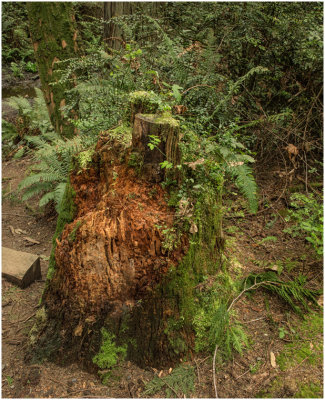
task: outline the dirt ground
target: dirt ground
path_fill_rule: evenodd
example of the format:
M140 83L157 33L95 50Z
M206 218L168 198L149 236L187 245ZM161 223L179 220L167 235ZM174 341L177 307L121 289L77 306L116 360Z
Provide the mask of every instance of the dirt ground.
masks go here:
M23 290L2 279L2 398L134 398L147 397L145 393L146 384L158 375L162 379L172 373L170 369L158 371L151 368L141 369L129 361L120 363L106 384L102 384L99 376L84 371L77 365L59 366L50 362L31 365L25 359L28 342L28 333L34 322L45 281L52 240L56 223L55 215L41 213L37 208L37 200L29 201L27 205L21 201L17 186L31 163L29 159L2 161L2 245L13 249L41 255L42 279ZM297 344L291 332L302 324L302 319L297 316L278 298L263 291L256 291L255 295L241 297L234 308L250 339L249 346L242 355L237 354L228 362L217 368L216 383L219 397L227 398L278 397L295 397L303 385L314 388L315 397L322 397L323 377L322 357L311 363L323 340L322 333L318 330L313 337L302 335L299 340L308 343L310 353L283 371L275 360L288 344ZM257 215L239 219L234 212L241 209L240 201L229 200L232 205L232 215L225 215L224 228L227 238L226 256L230 259L230 273L232 277L245 276L252 271L259 272L267 265L277 265L279 260L285 260L293 266L289 277L301 274L307 277L307 287L315 289L323 288L323 272L322 263L316 260L304 240L291 237L283 232L285 221L282 215L288 200L283 193L284 182L273 171L257 177L263 205ZM211 353L196 355L184 364L193 367L195 374L195 390L189 395L193 398L215 398L213 382ZM167 396L162 388L150 396L157 398ZM23 236L30 237L40 243L31 245ZM272 236L277 237L277 241L268 240L261 243L262 239ZM27 235L16 233L17 228L26 231Z

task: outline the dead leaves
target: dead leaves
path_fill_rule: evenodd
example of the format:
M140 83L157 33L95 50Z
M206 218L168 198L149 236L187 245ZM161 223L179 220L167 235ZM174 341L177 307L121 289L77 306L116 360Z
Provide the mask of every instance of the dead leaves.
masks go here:
M271 350L270 352L270 361L271 365L273 368L277 368L276 359L274 354Z
M199 164L200 165L204 164L205 160L206 159L203 158L199 159L193 162L185 162L184 164L188 165L191 169L196 170L196 168Z
M183 105L175 105L173 108L173 109L175 113L175 114L179 114L179 115L183 114L187 111L187 107Z

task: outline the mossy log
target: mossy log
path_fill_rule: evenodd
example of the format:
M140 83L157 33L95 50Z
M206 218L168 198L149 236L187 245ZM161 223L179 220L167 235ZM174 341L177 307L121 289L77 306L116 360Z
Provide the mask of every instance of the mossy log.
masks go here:
M197 205L196 214L198 221L196 234L175 233L175 211L166 203L167 191L147 176L140 176L128 163L132 151L144 152L144 163L157 163L146 150L147 132L155 132L159 135L167 134L164 149L169 144L177 146L178 136L177 123L170 118L166 121L155 116L136 115L131 138L122 143L109 132L99 140L91 168L70 174L72 196L66 198L71 204L65 209L75 209L73 221L69 220L60 234L56 237L55 268L43 297L43 308L38 323L32 333L34 359L47 357L61 362L79 359L92 365L91 359L98 351L101 339L100 330L103 326L114 334L118 345L127 345L127 357L142 366L149 365L156 367L171 366L194 348L194 338L192 322L196 311L196 287L206 275L217 270L220 252L221 211L216 196L206 196L205 201ZM171 150L170 157L174 159L176 152Z

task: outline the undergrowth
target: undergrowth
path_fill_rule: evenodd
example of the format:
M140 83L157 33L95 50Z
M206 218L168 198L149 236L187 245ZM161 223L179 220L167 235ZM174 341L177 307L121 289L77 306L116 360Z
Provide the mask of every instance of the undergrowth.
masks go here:
M163 391L164 397L169 398L175 398L190 397L195 389L195 381L196 377L193 366L181 365L173 370L169 375L165 376L155 376L154 379L149 382L145 384L145 389L142 393L143 395L151 397L157 393Z
M118 360L124 358L126 354L126 346L117 346L114 341L115 336L104 328L101 329L102 341L101 346L98 353L94 356L92 360L100 369L105 370L109 369L117 365ZM103 376L104 382L108 378L107 374Z

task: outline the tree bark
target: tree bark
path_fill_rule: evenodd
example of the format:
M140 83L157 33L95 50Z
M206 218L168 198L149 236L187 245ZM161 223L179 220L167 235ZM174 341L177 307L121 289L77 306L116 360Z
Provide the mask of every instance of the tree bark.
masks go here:
M46 102L51 121L56 131L61 135L67 137L71 137L74 133L74 129L73 125L69 123L62 110L66 103L66 90L74 86L74 82L65 84L58 83L60 76L59 70L62 68L57 62L62 61L78 56L79 52L78 36L73 9L73 4L66 2L28 2L26 4L30 26L30 31L39 72L42 88ZM70 117L76 118L76 112L72 111Z
M122 29L111 19L115 17L132 14L132 13L136 6L136 3L128 2L104 2L104 21L106 22L104 26L104 39L108 47L117 50L121 49L123 46L123 41L124 41Z

